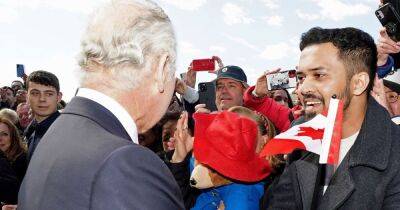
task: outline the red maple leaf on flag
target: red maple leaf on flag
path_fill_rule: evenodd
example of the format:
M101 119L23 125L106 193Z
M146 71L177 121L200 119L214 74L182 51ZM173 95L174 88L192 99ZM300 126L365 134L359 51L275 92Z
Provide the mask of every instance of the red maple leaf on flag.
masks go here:
M300 130L299 130L297 135L295 136L305 136L310 137L314 140L322 140L324 133L324 129L315 129L311 127L299 127Z

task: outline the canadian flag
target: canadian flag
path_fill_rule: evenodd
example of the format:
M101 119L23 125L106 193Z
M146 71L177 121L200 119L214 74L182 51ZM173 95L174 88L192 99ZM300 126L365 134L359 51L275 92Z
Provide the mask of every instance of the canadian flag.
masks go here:
M320 114L317 115L312 119L302 124L294 126L288 130L276 136L266 144L260 154L262 157L279 154L288 154L296 149L300 149L315 153L320 155L320 163L328 163L333 164L337 163L340 146L343 104L340 100L331 98L327 116Z

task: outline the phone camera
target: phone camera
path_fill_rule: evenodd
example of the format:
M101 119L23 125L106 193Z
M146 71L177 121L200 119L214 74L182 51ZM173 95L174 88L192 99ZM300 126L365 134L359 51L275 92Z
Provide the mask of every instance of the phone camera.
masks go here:
M376 11L376 16L380 19L386 18L385 17L382 11Z
M206 84L202 83L200 85L199 83L199 88L200 92L206 92L207 88Z
M391 34L395 34L397 31L397 25L395 23L391 22L390 22L385 26L388 33Z

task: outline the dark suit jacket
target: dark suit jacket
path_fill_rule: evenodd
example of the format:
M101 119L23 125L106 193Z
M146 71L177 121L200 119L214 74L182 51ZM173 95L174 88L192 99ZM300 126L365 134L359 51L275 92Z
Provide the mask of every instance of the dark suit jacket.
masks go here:
M376 210L377 209L400 209L400 128L392 122L386 110L382 107L372 97L369 99L367 112L361 129L353 146L343 160L333 177L328 188L319 203L318 209L324 210L339 209L359 210L366 209ZM277 183L273 187L272 192L268 195L269 199L269 209L300 209L309 210L311 206L317 173L317 168L319 156L308 152L307 155L287 167Z
M0 152L0 202L4 203L5 204L16 204L17 200L18 191L20 183L18 179L17 173L14 171L12 166L8 160L6 158L3 152L1 150Z
M148 149L133 143L129 136L115 116L98 103L81 97L74 97L61 115L51 126L40 142L30 163L19 193L18 209L47 210L64 209L68 210L91 209L134 209L147 210L167 209L175 210L184 208L180 191L178 186L169 170L157 156Z

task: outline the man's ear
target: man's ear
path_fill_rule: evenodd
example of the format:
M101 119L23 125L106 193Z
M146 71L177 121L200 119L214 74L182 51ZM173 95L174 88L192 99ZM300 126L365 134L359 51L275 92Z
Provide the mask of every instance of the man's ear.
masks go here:
M166 53L165 53L160 56L156 65L156 83L159 93L163 93L165 88L166 82L169 78L167 77L169 77L170 65L168 64L169 60L169 55Z
M63 95L62 92L58 92L57 97L57 102L59 103L61 100Z
M354 95L358 96L362 94L367 88L370 81L370 80L369 76L367 72L362 72L355 74L352 78L351 84L352 84L351 86L353 94Z

